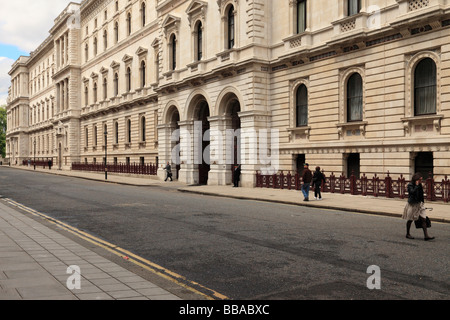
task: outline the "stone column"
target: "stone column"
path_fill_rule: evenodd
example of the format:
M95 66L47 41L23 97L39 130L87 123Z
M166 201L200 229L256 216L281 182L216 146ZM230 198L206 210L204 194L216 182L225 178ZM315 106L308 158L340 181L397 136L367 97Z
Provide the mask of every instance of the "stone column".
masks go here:
M232 121L230 116L217 116L208 118L210 122L210 145L211 155L210 164L211 169L208 178L208 185L228 185L232 184L232 173L231 168L234 161L234 136L230 136L231 132L226 132L232 130Z
M241 181L242 187L254 188L256 185L256 171L268 168L271 164L263 164L261 161L261 152L264 152L261 147L261 143L265 142L260 130L270 130L270 114L263 111L248 111L239 113L239 117L241 118L241 150L242 172ZM268 142L270 148L270 139Z
M183 121L179 123L180 127L180 139L179 143L180 147L180 155L181 167L180 172L179 181L188 184L199 184L199 164L198 162L202 161L199 154L196 157L195 154L201 147L201 142L198 138L194 133L195 122L192 120L187 121ZM198 142L195 142L197 137Z
M157 126L158 134L158 153L159 163L158 172L158 176L161 180L165 180L166 174L164 168L168 162L172 163L171 154L171 141L172 128L170 124L165 124Z
M70 92L69 87L69 79L67 78L64 80L65 84L66 91L65 94L65 109L68 110L69 110L70 105L69 104L69 96Z

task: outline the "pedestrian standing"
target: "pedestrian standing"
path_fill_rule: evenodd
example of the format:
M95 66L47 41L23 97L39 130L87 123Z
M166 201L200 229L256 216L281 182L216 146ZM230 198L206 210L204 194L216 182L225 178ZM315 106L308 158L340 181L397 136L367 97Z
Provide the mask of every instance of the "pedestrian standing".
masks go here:
M404 210L403 217L404 220L407 220L407 231L406 238L410 239L414 239L410 233L411 226L414 221L420 221L424 233L425 241L433 240L435 238L429 236L427 230L427 226L425 210L424 205L424 193L422 183L422 177L420 173L416 173L412 178L412 181L408 185L408 201Z
M306 163L304 165L304 170L302 178L303 181L302 192L304 196L304 201L309 201L309 195L311 184L313 177L312 173L309 169L309 165L310 164Z
M166 177L165 181L166 183L169 178L172 182L173 180L172 173L172 169L170 164L168 161L167 164L165 168L166 172Z
M313 185L315 192L315 200L322 200L321 189L323 183L323 185L326 183L325 178L322 172L320 167L316 167L316 169L313 176Z

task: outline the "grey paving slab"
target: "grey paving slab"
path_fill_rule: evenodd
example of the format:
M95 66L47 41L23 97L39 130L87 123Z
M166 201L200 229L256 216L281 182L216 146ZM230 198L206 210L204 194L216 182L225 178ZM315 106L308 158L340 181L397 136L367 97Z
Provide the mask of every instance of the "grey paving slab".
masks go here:
M77 294L76 297L80 300L90 300L88 301L97 300L116 300L105 292L100 292L98 293L93 293Z
M134 300L149 299L146 295L137 291L138 288L149 289L157 289L157 286L120 266L106 259L68 238L61 235L40 223L7 206L0 199L0 300L110 300L129 299ZM66 285L69 275L66 270L71 264L80 266L81 272L81 290L69 290ZM161 293L167 295L167 299L177 299L177 297L161 289Z

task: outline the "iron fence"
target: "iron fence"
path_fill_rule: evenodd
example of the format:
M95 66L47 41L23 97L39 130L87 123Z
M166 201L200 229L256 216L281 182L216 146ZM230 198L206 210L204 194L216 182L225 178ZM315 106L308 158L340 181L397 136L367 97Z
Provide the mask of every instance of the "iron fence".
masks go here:
M401 175L398 179L393 179L388 172L385 178L381 178L375 174L371 179L364 174L359 178L354 175L347 177L343 174L337 176L333 173L328 176L324 173L326 182L322 187L322 192L329 193L336 193L377 197L394 198L404 199L408 197L407 187L410 182ZM257 170L256 177L256 188L265 188L295 190L300 190L303 184L302 177L297 173L293 174L289 171L286 175L283 171L273 175L264 175ZM431 178L426 179L423 184L425 197L427 201L442 201L446 203L450 202L450 181L446 175L444 179L437 181L430 175Z
M92 164L94 163L72 163L72 170L75 171L100 172L105 172L106 169L108 173L117 173L128 174L156 176L158 169L157 165L151 164L138 164L134 163L130 164L117 163L113 164L107 164L105 168L105 163Z

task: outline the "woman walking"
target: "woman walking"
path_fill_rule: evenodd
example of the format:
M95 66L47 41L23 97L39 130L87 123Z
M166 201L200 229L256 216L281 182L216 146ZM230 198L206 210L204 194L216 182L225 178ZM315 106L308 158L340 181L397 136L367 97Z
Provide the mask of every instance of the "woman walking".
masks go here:
M424 206L424 194L422 184L422 177L420 173L416 173L412 178L411 182L408 186L408 201L406 206L404 210L403 219L407 221L407 231L406 238L410 239L414 239L410 233L411 226L414 221L420 220L423 231L425 236L424 240L427 241L432 240L435 238L428 235L426 219L425 211Z

